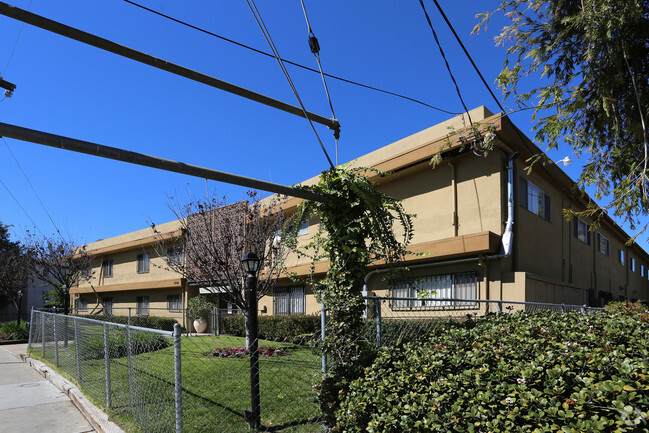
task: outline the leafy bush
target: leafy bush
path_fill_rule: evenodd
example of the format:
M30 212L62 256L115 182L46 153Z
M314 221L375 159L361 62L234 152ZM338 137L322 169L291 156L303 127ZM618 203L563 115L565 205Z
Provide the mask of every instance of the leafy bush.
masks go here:
M0 323L0 340L25 340L29 338L29 323L22 321L19 325L17 321L12 321L10 322Z
M168 331L173 331L174 326L177 322L176 319L167 317L153 316L132 316L130 322L131 326L135 326ZM85 315L78 315L78 317L90 318L92 319L114 323L123 324L128 324L128 316L104 315L93 315L89 316Z
M216 305L210 301L208 299L205 295L199 295L192 298L188 300L188 314L191 319L200 319L207 320L210 316L213 310Z
M133 331L131 334L131 354L134 355L160 350L170 346L170 340L164 336L150 333ZM104 359L104 339L103 335L97 335L83 340L79 347L81 359L91 360L94 359ZM109 336L109 353L112 358L119 358L127 356L128 352L128 343L125 330L120 330L118 334Z
M479 319L470 324L453 324L424 343L412 342L396 347L382 349L372 366L366 369L364 376L353 382L344 394L337 415L339 431L408 432L434 431L503 432L559 431L574 432L609 431L647 431L649 427L649 349L647 345L649 323L629 315L603 313L592 315L540 312L495 315Z
M258 318L258 326L259 338L275 341L290 342L298 344L310 339L313 334L320 332L320 315L288 315L286 316L264 316ZM223 318L223 325L226 333L237 336L245 336L245 319L243 315L228 316Z
M612 301L607 304L604 308L605 311L609 313L615 313L625 315L635 315L645 313L649 310L649 306L640 301L633 302L623 301Z

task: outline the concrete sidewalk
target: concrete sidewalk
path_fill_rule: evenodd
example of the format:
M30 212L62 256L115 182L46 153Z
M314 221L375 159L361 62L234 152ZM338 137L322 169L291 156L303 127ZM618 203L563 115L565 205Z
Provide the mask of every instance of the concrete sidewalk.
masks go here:
M0 424L2 431L28 433L32 432L81 433L96 431L81 413L66 394L60 390L20 358L20 354L26 352L26 344L0 346Z

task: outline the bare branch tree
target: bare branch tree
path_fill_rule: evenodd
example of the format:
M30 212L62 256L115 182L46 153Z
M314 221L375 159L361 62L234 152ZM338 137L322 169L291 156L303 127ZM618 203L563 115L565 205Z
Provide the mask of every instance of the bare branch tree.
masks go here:
M197 284L209 289L221 299L247 311L247 304L244 293L245 283L245 274L240 261L247 252L252 251L261 259L258 272L258 299L267 294L272 288L281 272L286 250L282 244L280 235L285 219L285 213L280 205L282 200L274 196L262 204L258 192L249 191L248 200L229 204L225 197L213 196L207 200L191 199L186 203L181 205L178 201L172 201L170 207L180 222L182 234L169 240L152 225L159 240L156 247L156 253L165 259L168 267L184 276L190 283Z
M29 258L26 252L19 246L15 248L8 248L0 249L0 297L4 298L12 302L18 312L18 321L20 324L20 305L21 299L26 289L29 275Z
M69 289L90 280L92 276L92 256L82 247L76 246L73 242L62 239L44 237L40 238L31 234L27 247L31 257L30 268L34 277L44 282L52 287L50 302L58 307L64 300L65 288Z

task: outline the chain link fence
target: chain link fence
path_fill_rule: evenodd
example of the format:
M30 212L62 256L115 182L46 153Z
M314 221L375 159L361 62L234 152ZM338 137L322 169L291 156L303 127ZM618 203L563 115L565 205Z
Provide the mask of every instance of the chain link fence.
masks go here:
M504 314L518 312L551 311L558 312L579 311L585 313L589 313L603 310L583 305L551 304L547 303L505 301L495 300L486 300L431 298L374 297L365 297L366 309L364 328L364 334L369 341L379 346L393 345L398 343L427 337L433 334L440 324L450 321L472 320L479 316L495 313Z
M250 432L251 410L251 363L247 347L244 315L219 314L218 320L211 323L213 334L181 334L181 324L176 324L173 331L152 329L76 316L66 316L44 311L33 311L29 345L32 356L41 357L72 378L87 395L121 423L131 423L146 433L169 432ZM259 318L258 347L260 430L282 432L316 432L325 431L314 385L319 381L324 365L316 348L321 338L322 316L271 316ZM431 337L443 322L469 320L485 314L543 310L592 312L599 310L585 306L458 299L424 299L367 297L363 333L364 339L378 346L389 346L402 342Z

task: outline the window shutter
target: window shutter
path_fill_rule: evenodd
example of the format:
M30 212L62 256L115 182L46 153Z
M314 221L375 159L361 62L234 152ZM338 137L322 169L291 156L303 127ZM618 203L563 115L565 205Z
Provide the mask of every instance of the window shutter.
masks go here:
M527 181L522 177L520 177L519 192L519 198L520 206L526 209L528 209L528 204L527 200L528 196L527 185Z
M544 212L545 214L544 219L548 221L551 221L551 202L550 197L546 194L544 194L544 201L545 199L544 208Z

